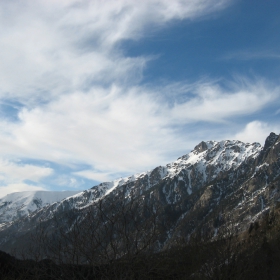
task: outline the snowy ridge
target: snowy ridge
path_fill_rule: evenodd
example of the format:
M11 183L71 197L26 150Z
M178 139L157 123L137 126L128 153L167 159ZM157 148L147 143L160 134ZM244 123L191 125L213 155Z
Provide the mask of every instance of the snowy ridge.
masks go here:
M141 194L154 186L164 179L171 179L178 175L178 181L184 181L188 195L193 192L192 185L193 172L199 179L201 184L216 177L220 172L238 168L239 165L251 157L256 158L262 149L260 144L256 143L250 144L246 144L242 142L233 140L233 141L226 140L221 142L212 141L202 142L196 146L192 152L179 158L175 161L165 166L159 166L152 170L132 175L124 178L120 178L110 182L104 182L92 188L79 193L67 192L35 192L15 193L5 197L0 200L0 222L9 222L32 213L39 212L44 211L43 207L51 205L50 216L55 211L67 209L82 209L87 207L96 201L123 187L126 187L126 197L129 197L133 193ZM171 189L167 190L164 189L167 201L172 202L169 198L173 191ZM180 176L182 170L186 177ZM177 191L177 185L173 190Z
M35 211L53 203L59 201L78 192L76 191L65 191L61 192L49 191L27 191L25 192L18 192L9 194L5 196L0 199L0 223L6 222L10 222L21 217L27 216L29 214Z
M150 173L148 171L147 173L143 173L137 174L124 178L120 178L110 182L104 182L92 188L68 197L60 201L56 202L52 205L53 209L60 209L60 207L64 208L67 203L68 207L77 209L81 209L85 208L93 203L99 199L109 194L114 190L128 183L132 183L146 174Z
M201 142L207 145L207 149L201 152L198 150L200 149L199 145L193 151L186 155L177 159L176 161L172 163L167 165L167 172L169 177L173 177L179 173L183 169L187 169L195 165L196 165L199 172L206 175L206 171L207 167L212 166L216 166L216 175L222 171L226 171L232 168L235 169L242 163L251 157L256 158L259 154L262 148L259 143L247 144L240 141L235 140L231 141L226 139L225 141L217 142L215 141Z
M134 182L146 176L150 177L153 171L158 170L158 182L166 177L171 178L178 175L182 169L187 169L195 165L200 173L206 174L207 167L211 165L216 167L216 174L222 171L226 171L232 168L236 169L245 161L250 157L255 158L258 156L262 148L259 143L248 144L235 140L232 141L228 140L219 142L213 141L201 142L207 144L207 149L199 153L198 148L186 155L179 158L175 161L165 166L160 166L153 170L141 173L125 178L123 178L110 182L101 184L102 186L105 184L109 187L105 195L106 195L116 188L129 183ZM154 185L150 185L151 188Z
M143 186L145 191L149 189L165 178L172 178L178 175L183 170L187 170L189 179L189 183L187 191L191 195L192 190L190 174L192 167L199 173L203 175L203 180L205 183L209 175L206 169L210 166L215 167L215 173L213 178L218 175L219 172L238 168L242 162L246 161L250 157L255 158L258 156L262 148L259 143L248 144L235 140L234 141L226 140L221 142L213 141L201 142L192 152L179 158L175 161L165 166L160 166L152 170L132 175L124 178L120 178L110 182L104 182L88 190L86 190L71 197L64 199L64 203L68 203L71 208L82 209L93 203L97 200L106 196L115 190L124 186L128 187L127 197L129 196L131 191L135 191L136 183L141 181L145 181L145 187L140 182L137 186ZM59 208L61 202L56 203L55 208ZM184 180L183 178L179 177L179 180Z

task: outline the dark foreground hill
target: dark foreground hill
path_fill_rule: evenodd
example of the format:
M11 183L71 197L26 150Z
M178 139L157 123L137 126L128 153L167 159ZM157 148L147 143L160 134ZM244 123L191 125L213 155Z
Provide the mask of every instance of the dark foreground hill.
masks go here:
M276 209L262 217L259 221L254 223L249 229L241 234L233 235L226 232L224 236L212 241L205 241L198 238L191 239L188 244L184 243L179 244L160 253L148 254L140 254L132 256L123 256L106 264L89 264L79 265L72 263L56 263L50 260L43 260L39 261L29 260L18 260L3 252L0 252L0 279L15 279L28 280L39 279L54 280L59 279L63 280L70 279L185 279L234 279L238 280L257 279L280 279L280 269L279 265L280 257L280 209Z

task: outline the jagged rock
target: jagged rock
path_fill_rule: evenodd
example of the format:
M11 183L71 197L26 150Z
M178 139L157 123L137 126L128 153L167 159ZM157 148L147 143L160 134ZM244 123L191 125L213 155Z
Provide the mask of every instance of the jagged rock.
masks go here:
M206 151L208 148L208 144L207 146L206 142L203 141L197 145L197 146L193 149L199 153Z

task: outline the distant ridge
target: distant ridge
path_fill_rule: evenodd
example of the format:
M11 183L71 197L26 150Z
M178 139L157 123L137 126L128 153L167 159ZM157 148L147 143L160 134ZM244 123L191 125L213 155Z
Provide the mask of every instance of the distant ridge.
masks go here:
M27 216L29 214L55 202L60 201L67 197L71 196L78 193L78 191L25 191L23 192L17 192L9 194L5 196L0 199L0 223L6 222L10 222L19 218Z

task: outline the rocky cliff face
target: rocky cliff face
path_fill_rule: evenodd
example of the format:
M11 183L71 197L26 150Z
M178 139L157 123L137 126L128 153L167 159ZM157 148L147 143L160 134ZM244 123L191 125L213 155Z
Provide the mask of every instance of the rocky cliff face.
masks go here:
M280 199L280 136L271 132L263 148L257 143L248 144L237 141L214 141L202 142L195 147L193 151L164 166L160 166L152 170L110 182L104 183L78 194L74 195L30 213L26 217L13 221L2 222L0 229L0 249L8 251L31 233L42 220L49 231L52 226L53 217L60 217L62 224L65 214L75 210L75 221L84 221L86 215L94 205L98 205L101 201L107 216L114 215L120 211L117 205L127 206L132 200L137 207L133 208L135 216L144 220L150 217L144 210L155 205L159 206L156 221L161 224L157 241L157 250L161 250L174 242L179 238L187 241L191 235L200 232L211 239L230 224L233 231L244 231L263 214L278 206ZM130 231L135 231L135 228L131 227Z

